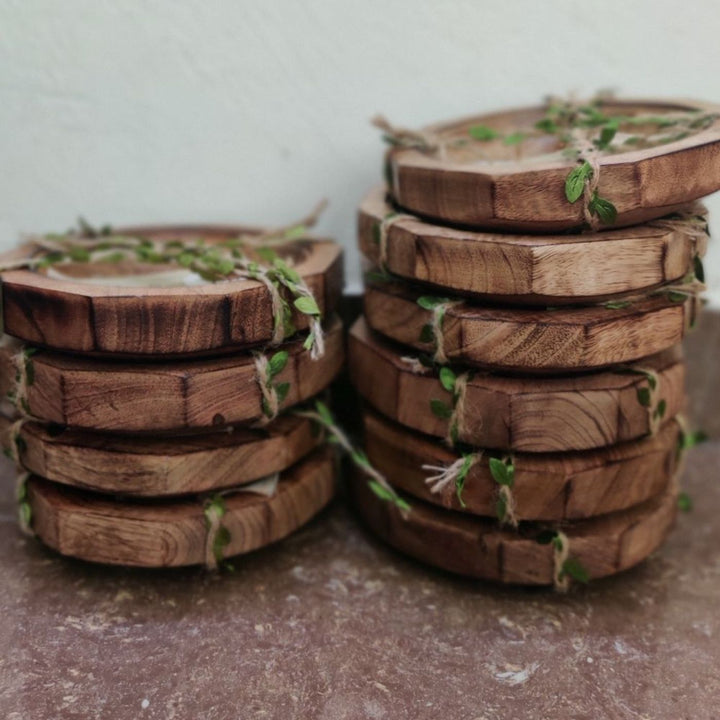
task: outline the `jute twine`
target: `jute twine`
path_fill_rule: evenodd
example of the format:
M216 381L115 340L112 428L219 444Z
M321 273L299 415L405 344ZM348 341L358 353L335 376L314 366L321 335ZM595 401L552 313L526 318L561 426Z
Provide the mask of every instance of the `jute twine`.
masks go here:
M208 570L216 570L218 566L218 562L215 552L215 543L219 531L221 527L221 522L225 512L217 503L210 503L204 508L204 512L207 522L207 528L205 546L205 565Z
M448 428L445 440L449 445L453 446L455 442L455 438L463 438L465 431L467 386L469 379L469 373L465 372L458 376L455 381L453 396L454 400L453 405L452 412L448 422Z
M215 546L218 535L222 528L222 520L227 511L224 502L224 497L245 493L252 493L256 492L270 498L277 492L277 483L279 479L279 472L271 475L246 485L227 489L214 493L212 497L208 497L203 500L203 510L206 520L206 532L204 552L205 565L208 570L216 570L218 566L218 558L215 550Z
M401 147L410 148L414 148L423 152L432 153L443 153L443 149L442 144L437 136L428 132L409 129L391 124L383 115L376 115L371 120L372 125L383 131L384 135L394 144Z
M592 230L598 230L601 224L599 218L591 212L591 202L598 188L600 177L600 153L593 143L578 129L573 129L571 136L571 141L578 153L578 160L585 161L591 166L591 172L585 182L583 192L583 208L584 218L586 222Z
M457 480L463 467L467 467L467 473L475 465L479 462L483 455L483 451L478 451L469 455L460 457L448 465L441 465L423 464L420 469L433 473L425 478L425 483L432 494L439 495L446 506L451 506L452 497L455 490Z
M411 373L418 375L424 375L430 373L430 368L426 367L420 360L419 358L411 356L403 356L399 359L407 365Z
M343 430L333 421L314 410L295 410L294 414L301 417L312 419L321 427L325 428L326 432L330 434L336 444L344 450L358 468L371 480L375 482L386 492L389 497L398 498L395 490L381 473L375 469L363 454L358 453ZM408 518L410 508L398 507L398 511L403 518Z
M379 224L379 265L382 270L387 272L388 248L388 236L390 228L397 223L403 221L416 219L413 215L398 213L393 213L386 216Z
M254 353L253 356L256 372L255 377L257 383L261 391L262 397L265 401L263 405L264 413L256 425L265 426L277 417L280 404L276 389L272 383L272 377L270 371L269 361L265 355L261 353Z
M501 518L501 523L509 525L514 528L518 528L518 519L516 515L516 506L515 499L510 486L506 484L499 484L498 494L504 503L505 509L505 513L503 518ZM511 456L504 456L501 461L506 464L512 460Z
M646 407L648 418L648 423L650 435L656 435L662 421L662 417L658 411L658 407L661 401L660 393L661 385L660 375L655 371L649 368L636 367L635 369L645 375L648 380L647 387L650 397L649 405Z
M435 348L433 356L434 361L441 365L447 364L448 360L445 350L445 340L443 330L444 317L448 309L461 303L461 301L454 301L450 302L437 303L432 309L431 322L430 324L432 332Z
M553 542L553 559L554 569L553 580L555 590L561 592L567 592L570 585L570 576L562 570L569 556L570 548L569 539L565 533L557 530L556 537L557 542Z

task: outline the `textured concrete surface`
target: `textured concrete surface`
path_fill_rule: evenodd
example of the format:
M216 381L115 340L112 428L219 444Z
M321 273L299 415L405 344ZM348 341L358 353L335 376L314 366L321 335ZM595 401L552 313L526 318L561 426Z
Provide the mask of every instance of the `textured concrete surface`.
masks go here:
M720 491L717 485L720 442L698 448L689 459L687 484L697 501L693 514L683 516L665 548L637 569L561 597L546 591L513 590L456 579L411 562L369 538L339 502L309 527L277 547L263 550L238 563L237 573L214 577L202 571L142 572L97 567L59 557L18 534L10 494L4 490L0 518L1 555L0 637L6 650L0 662L0 716L9 720L57 718L191 718L466 718L470 719L605 718L718 718L714 702L720 699L720 614L716 605L720 587Z
M10 720L155 719L316 718L334 720L365 718L444 718L476 720L605 719L700 720L719 717L720 685L720 532L719 441L714 441L691 452L684 482L696 502L692 513L682 515L667 545L639 568L560 597L548 591L512 589L458 579L424 567L393 552L366 535L341 500L290 540L237 561L237 573L217 576L198 570L151 572L98 567L60 557L18 534L8 463L0 465L0 642L5 650L0 659L0 717ZM720 321L704 322L689 344L694 379L693 405L709 429L717 428L717 353L720 343Z

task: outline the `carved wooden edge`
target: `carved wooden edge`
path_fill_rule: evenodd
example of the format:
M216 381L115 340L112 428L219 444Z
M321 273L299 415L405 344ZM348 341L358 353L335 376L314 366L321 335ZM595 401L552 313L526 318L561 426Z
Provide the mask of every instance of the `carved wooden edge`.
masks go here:
M135 357L152 356L173 357L237 351L268 342L272 338L274 324L271 295L264 283L247 280L231 280L186 287L161 288L115 287L54 279L30 270L14 270L1 273L4 332L29 343L59 350L91 354ZM330 316L338 307L342 291L343 266L341 246L331 241L318 240L302 244L310 249L310 255L301 260L296 268L313 294L323 315ZM308 328L308 316L293 309L293 322L300 331Z
M583 226L582 202L570 204L564 195L565 178L574 165L571 159L525 162L463 162L444 159L413 148L388 149L386 157L393 195L399 205L413 212L443 221L480 227L546 233ZM681 206L720 189L720 120L716 119L710 126L686 138L651 148L634 150L600 157L599 195L612 201L618 212L615 227L639 224L679 210ZM544 108L539 106L498 112L434 125L425 130L445 136L465 135L469 127L478 123L519 129L521 123L532 124L543 116ZM718 106L692 100L636 100L611 100L603 104L623 112L636 108L655 113L695 110L718 113Z
M689 327L693 326L701 306L700 298L688 297L683 301L674 301L663 294L636 300L624 308L607 308L603 306L565 307L549 310L492 307L464 302L448 306L442 324L443 347L449 360L475 367L526 373L549 374L597 369L638 360L662 351L680 342ZM433 312L418 305L417 300L422 293L395 282L372 282L367 285L364 300L365 317L370 327L394 341L411 347L420 352L434 353L435 344L421 340L422 329L433 322Z
M458 426L459 440L471 446L520 452L562 452L603 447L640 438L650 433L652 426L649 411L639 403L638 390L649 385L644 374L607 370L600 372L545 378L511 376L494 373L477 373L467 383L465 412ZM364 319L360 317L350 329L348 350L351 381L360 396L382 414L406 427L437 437L447 437L449 420L433 414L430 405L431 400L451 401L451 395L441 386L436 372L425 370L417 374L410 363L403 360L404 350L385 341L370 331ZM666 401L665 417L673 417L684 410L686 402L684 387L685 369L680 345L630 366L636 370L648 370L656 373L659 381L658 398Z
M381 264L380 227L385 220L386 270L404 279L427 284L436 295L444 291L514 304L547 305L601 301L651 289L682 278L692 270L695 256L705 256L708 235L701 233L691 234L679 228L649 224L594 233L547 235L515 235L467 230L438 225L403 213L388 200L384 188L376 187L364 198L358 212L358 242L361 253L376 267ZM698 202L690 209L696 214L705 216L708 210Z
M495 521L450 511L416 500L410 500L411 510L404 518L394 505L377 497L368 487L365 479L356 472L351 479L351 493L354 504L369 529L394 548L430 565L455 573L475 578L522 585L551 585L554 581L554 563L553 546L540 544L534 540L539 528L520 526L519 532L499 528ZM676 515L676 491L669 487L659 495L638 506L614 513L566 524L560 527L569 539L569 556L580 562L592 579L612 575L637 565L660 546L673 526Z
M28 498L32 511L32 528L41 541L61 554L97 563L142 567L172 567L204 563L207 527L202 498L194 500L169 500L161 502L116 501L31 476L27 483ZM224 496L226 511L220 522L230 532L230 542L224 552L225 558L247 553L278 541L304 525L333 498L335 483L333 452L325 447L284 472L272 498L247 492Z
M677 452L680 429L679 424L671 420L662 426L657 435L642 440L616 445L601 450L569 453L513 454L514 480L511 491L517 520L551 521L578 520L625 509L646 501L662 492L677 471ZM364 413L365 448L372 465L400 490L416 498L452 510L482 516L495 516L500 487L488 468L489 458L499 454L486 452L472 465L464 483L461 503L453 481L440 492L432 493L426 478L439 472L422 468L427 465L437 468L447 467L462 457L460 453L415 432L411 432L367 409Z
M48 480L95 492L138 497L158 497L200 493L243 485L285 470L303 458L322 442L321 434L316 432L311 421L288 413L279 417L264 428L232 428L207 434L170 437L126 437L65 429L57 435L41 424L31 421L22 425L19 432L22 449L20 453L23 469ZM11 420L0 415L0 439L4 448L10 448Z
M256 421L263 418L262 397L253 355L245 354L209 359L177 360L160 363L133 363L66 355L49 351L39 351L31 357L34 379L26 393L31 415L44 421L77 428L128 433L151 431L195 430ZM282 411L308 399L325 389L339 373L344 361L344 341L341 321L334 317L326 330L326 352L322 358L312 360L309 352L304 350L302 338L265 351L267 357L284 350L290 353L286 366L273 380L273 384L290 383L286 398L280 405ZM0 392L7 393L15 374L8 348L0 349Z

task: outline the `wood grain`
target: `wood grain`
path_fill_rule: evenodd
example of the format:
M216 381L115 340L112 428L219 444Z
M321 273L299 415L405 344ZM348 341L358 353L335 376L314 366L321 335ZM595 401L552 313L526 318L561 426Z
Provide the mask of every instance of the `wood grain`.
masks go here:
M660 494L675 474L679 425L669 420L654 437L632 442L623 443L599 450L569 453L515 454L513 460L515 471L512 493L517 520L554 521L583 519L632 507ZM423 465L448 466L462 456L440 443L389 421L371 410L364 413L365 449L372 464L400 490L416 498L453 510L491 517L495 515L499 486L490 473L487 453L471 467L462 492L463 507L453 485L446 492L432 493L425 481L430 472L422 469Z
M561 452L597 448L637 439L649 433L650 425L647 410L638 403L637 390L648 385L643 375L604 371L550 378L518 377L488 373L475 375L467 384L465 417L460 424L460 440L472 446L523 452ZM372 406L386 416L409 428L437 437L446 437L449 421L438 417L430 411L430 401L435 398L449 403L450 397L434 373L414 374L410 365L401 359L407 353L373 335L362 318L351 327L349 339L349 364L352 381L359 394ZM685 401L684 385L685 369L680 346L645 360L635 366L655 370L661 386L657 396L667 401L666 417L673 417L684 409Z
M155 502L116 501L34 477L28 480L28 496L32 511L32 529L44 543L64 555L99 563L144 567L170 567L200 564L205 560L206 525L202 499ZM258 494L241 493L225 496L226 511L221 523L231 534L230 544L224 549L227 558L264 547L285 537L305 524L331 500L334 492L334 460L330 450L324 447L282 474L276 493L270 498Z
M235 351L268 342L274 333L271 295L263 283L249 280L230 280L197 285L163 288L97 285L81 281L85 274L108 272L108 265L79 263L61 266L65 273L76 273L77 280L54 279L39 271L20 270L1 273L4 329L6 333L33 344L59 350L103 355L152 356L172 357ZM328 316L337 309L342 287L342 249L332 241L296 241L274 248L279 255L293 264L313 293L322 312ZM206 237L210 240L237 236L244 228L198 227L132 228L135 234L158 239ZM293 320L298 329L307 329L307 316L293 310ZM135 268L139 274L168 267L144 264ZM19 257L24 250L20 248L0 257L0 266L6 259Z
M175 437L127 437L67 429L57 434L48 432L47 428L36 422L25 423L19 432L24 444L21 456L23 469L48 480L96 492L123 496L158 497L194 494L242 485L285 470L296 463L318 446L322 439L309 420L292 415L282 415L263 429L235 428L231 432L223 431ZM0 416L0 434L3 446L8 447L10 421Z
M462 302L447 309L442 327L445 352L449 360L475 367L530 373L556 374L569 371L590 370L633 361L655 354L681 342L688 327L694 323L700 308L700 299L691 297L679 302L671 300L665 295L657 295L634 301L626 308L610 309L603 306L563 307L551 310L494 307ZM364 300L365 317L371 328L394 341L427 353L433 353L433 344L419 340L423 327L431 322L434 313L419 306L416 301L423 293L401 283L381 282L367 284Z
M522 585L553 585L553 546L539 544L534 540L538 528L520 526L520 532L500 529L495 521L450 511L417 500L411 501L411 510L407 519L403 518L392 504L380 499L368 488L366 479L356 474L351 483L354 503L369 529L393 547L421 561L448 571L471 577ZM669 489L640 505L623 511L566 524L561 528L569 538L570 556L580 561L592 579L612 575L638 564L661 545L672 527L676 514L676 491Z
M575 164L559 154L556 138L550 136L528 140L515 147L504 146L501 139L485 142L469 142L460 148L449 148L443 157L410 148L393 148L386 153L392 178L392 192L398 204L412 212L446 222L493 229L547 233L579 227L583 224L582 202L569 203L564 194L565 178ZM681 140L648 148L600 156L599 195L612 201L618 211L616 227L639 224L675 211L682 205L720 190L720 119L716 119L709 127ZM482 124L502 133L530 131L544 115L545 107L533 107L472 117L433 126L426 130L445 140L469 137L468 130L473 125ZM602 110L612 114L656 114L691 111L717 112L716 106L694 101L613 101L603 103Z
M199 429L238 423L249 423L262 417L262 398L252 355L246 354L210 359L179 360L156 363L115 362L105 359L76 357L49 351L40 351L31 357L35 380L28 388L27 398L32 415L42 420L84 429L123 432L157 431ZM289 359L283 371L273 379L274 383L290 382L289 392L281 407L285 409L314 396L327 387L342 368L344 357L342 324L334 318L326 330L326 352L323 358L313 361L299 339L267 351L270 356L281 348L289 351ZM6 392L15 372L9 365L9 351L0 349L0 392Z
M388 225L386 236L386 267L389 272L410 281L425 283L439 290L460 295L479 296L508 304L549 305L600 301L650 289L682 278L693 269L693 257L705 255L708 237L703 233L692 235L680 230L650 223L625 229L589 233L534 236L472 231L442 226L408 216ZM399 210L387 200L384 188L375 188L365 198L358 211L358 239L361 252L376 266L380 264L379 229L384 217ZM706 214L705 207L694 207L696 214Z

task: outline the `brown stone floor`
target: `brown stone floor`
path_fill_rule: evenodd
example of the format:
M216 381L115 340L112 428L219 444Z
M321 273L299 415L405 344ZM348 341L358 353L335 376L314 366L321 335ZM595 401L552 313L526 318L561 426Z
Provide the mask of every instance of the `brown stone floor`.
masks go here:
M148 718L159 719L311 718L556 719L642 718L678 720L720 718L720 486L720 442L715 440L690 453L684 484L696 501L693 513L683 515L665 547L637 569L561 596L546 591L511 589L459 579L422 567L370 539L340 501L290 540L242 559L235 574L212 576L201 570L152 572L98 567L60 557L18 534L9 482L3 482L0 500L0 639L5 650L0 658L0 718L11 720ZM709 316L689 343L693 410L710 432L718 437L720 316ZM2 462L3 480L11 478L11 464Z

